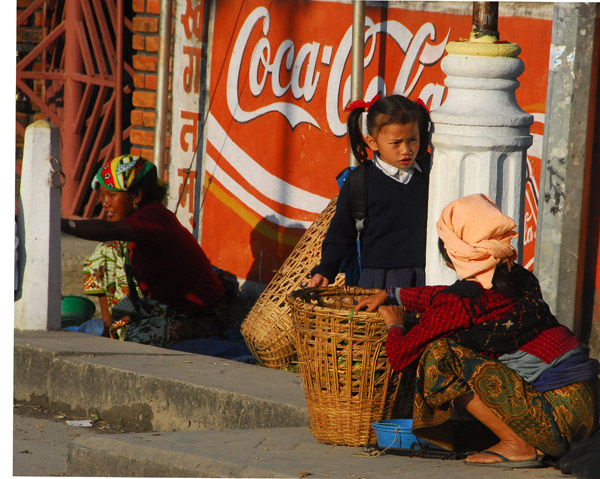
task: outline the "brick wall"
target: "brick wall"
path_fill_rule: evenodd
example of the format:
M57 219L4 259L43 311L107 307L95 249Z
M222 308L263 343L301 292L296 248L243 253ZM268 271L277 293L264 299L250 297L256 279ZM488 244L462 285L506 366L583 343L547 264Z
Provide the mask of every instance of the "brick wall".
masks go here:
M130 152L141 156L149 160L153 160L153 151L159 39L160 0L130 0L133 13L131 20L132 36L131 44L123 47L132 51L132 65L134 69L134 89L132 93L132 109L130 119L124 118L123 128L131 126L130 141L131 145ZM19 26L17 30L17 60L25 57L42 39L42 11L40 7L27 23ZM16 111L16 120L24 127L41 118L39 110L24 94L17 96ZM16 192L19 192L19 179L24 138L17 132L15 141L16 147ZM17 16L33 3L33 0L17 0ZM37 81L30 86L37 94L42 96L43 82ZM168 156L168 149L171 135L167 132L166 139L165 166ZM34 68L41 68L40 58ZM170 128L170 118L167 118L167 128ZM175 0L173 0L173 13L175 9ZM169 97L168 109L171 107Z
M132 3L134 15L132 23L133 29L132 47L134 51L132 62L135 71L134 75L133 108L131 115L131 124L132 128L130 136L131 148L131 153L141 156L149 160L153 160L153 152L155 117L159 40L160 0L133 0ZM165 154L165 175L167 170L166 166L170 141L170 133L167 133L165 140L166 149ZM168 111L170 111L171 98L169 94ZM170 117L166 123L170 126ZM169 93L171 89L169 80ZM173 1L173 12L175 6ZM164 180L169 181L165 176Z

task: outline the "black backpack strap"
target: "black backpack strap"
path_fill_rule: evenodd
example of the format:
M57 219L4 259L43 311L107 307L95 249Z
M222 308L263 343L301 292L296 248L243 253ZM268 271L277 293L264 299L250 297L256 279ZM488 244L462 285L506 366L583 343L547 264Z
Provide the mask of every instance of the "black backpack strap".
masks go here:
M351 211L352 215L355 220L359 238L366 226L367 216L367 192L368 170L368 164L364 163L354 169L351 173L349 179L349 187L351 206Z

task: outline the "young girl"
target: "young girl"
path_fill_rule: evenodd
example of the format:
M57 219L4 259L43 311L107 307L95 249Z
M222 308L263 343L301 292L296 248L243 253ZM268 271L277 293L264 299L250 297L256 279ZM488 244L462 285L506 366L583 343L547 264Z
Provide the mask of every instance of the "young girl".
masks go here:
M382 98L376 97L370 102L358 101L349 104L348 133L353 154L361 164L351 175L361 168L365 168L367 197L365 228L360 235L360 247L362 272L358 283L358 287L383 289L389 286L419 286L425 284L425 258L428 188L430 161L428 146L429 113L421 101L416 103L400 95L393 95ZM358 231L351 209L350 183L347 179L342 187L337 202L336 210L323 243L321 263L312 270L308 287L325 286L333 282L343 260L355 251ZM367 113L366 123L368 135L364 139L361 129L363 112ZM372 158L368 160L367 147L374 151Z

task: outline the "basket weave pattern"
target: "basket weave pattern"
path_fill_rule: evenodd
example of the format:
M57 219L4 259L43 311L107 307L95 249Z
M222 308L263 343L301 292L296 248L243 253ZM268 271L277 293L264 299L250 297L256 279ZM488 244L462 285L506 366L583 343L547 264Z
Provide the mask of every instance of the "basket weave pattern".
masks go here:
M297 356L290 307L287 301L287 295L298 288L309 279L310 271L320 263L322 243L335 211L337 196L331 200L326 208L311 225L303 235L281 267L253 306L241 325L241 333L248 347L254 356L265 366L273 368L281 368L289 365L296 360ZM344 277L341 273L333 284L338 285L344 283Z
M375 433L371 426L372 422L391 418L400 388L400 374L392 371L385 353L385 342L387 331L384 321L378 313L352 312L355 303L377 291L342 286L323 288L306 288L291 293L289 297L296 334L296 344L313 435L320 442L349 446L361 446L376 443Z

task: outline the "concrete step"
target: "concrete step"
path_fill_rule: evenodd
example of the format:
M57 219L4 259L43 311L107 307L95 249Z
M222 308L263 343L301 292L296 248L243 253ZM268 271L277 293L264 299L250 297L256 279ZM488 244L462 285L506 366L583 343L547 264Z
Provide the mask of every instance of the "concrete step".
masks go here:
M313 437L299 374L197 354L185 353L66 331L36 332L15 331L14 352L14 399L46 406L79 416L97 415L104 419L142 427L151 432L122 434L102 434L76 438L71 444L67 464L67 476L165 477L344 478L386 479L393 476L444 479L456 477L463 479L544 478L548 479L566 477L554 468L515 470L502 468L468 466L461 461L409 457L391 453L374 455L367 449L329 445L318 442Z
M308 428L292 428L158 433L118 435L95 435L75 440L70 447L67 472L70 476L169 477L273 478L386 479L393 477L428 479L484 479L565 478L558 470L548 468L523 470L466 465L463 461L410 457L389 453L377 455L363 448L335 446L317 442Z
M298 374L230 360L131 343L71 331L15 331L14 352L14 399L50 407L81 416L90 416L95 414L108 421L118 421L150 431L186 431L216 429L301 427L310 424L300 378Z

